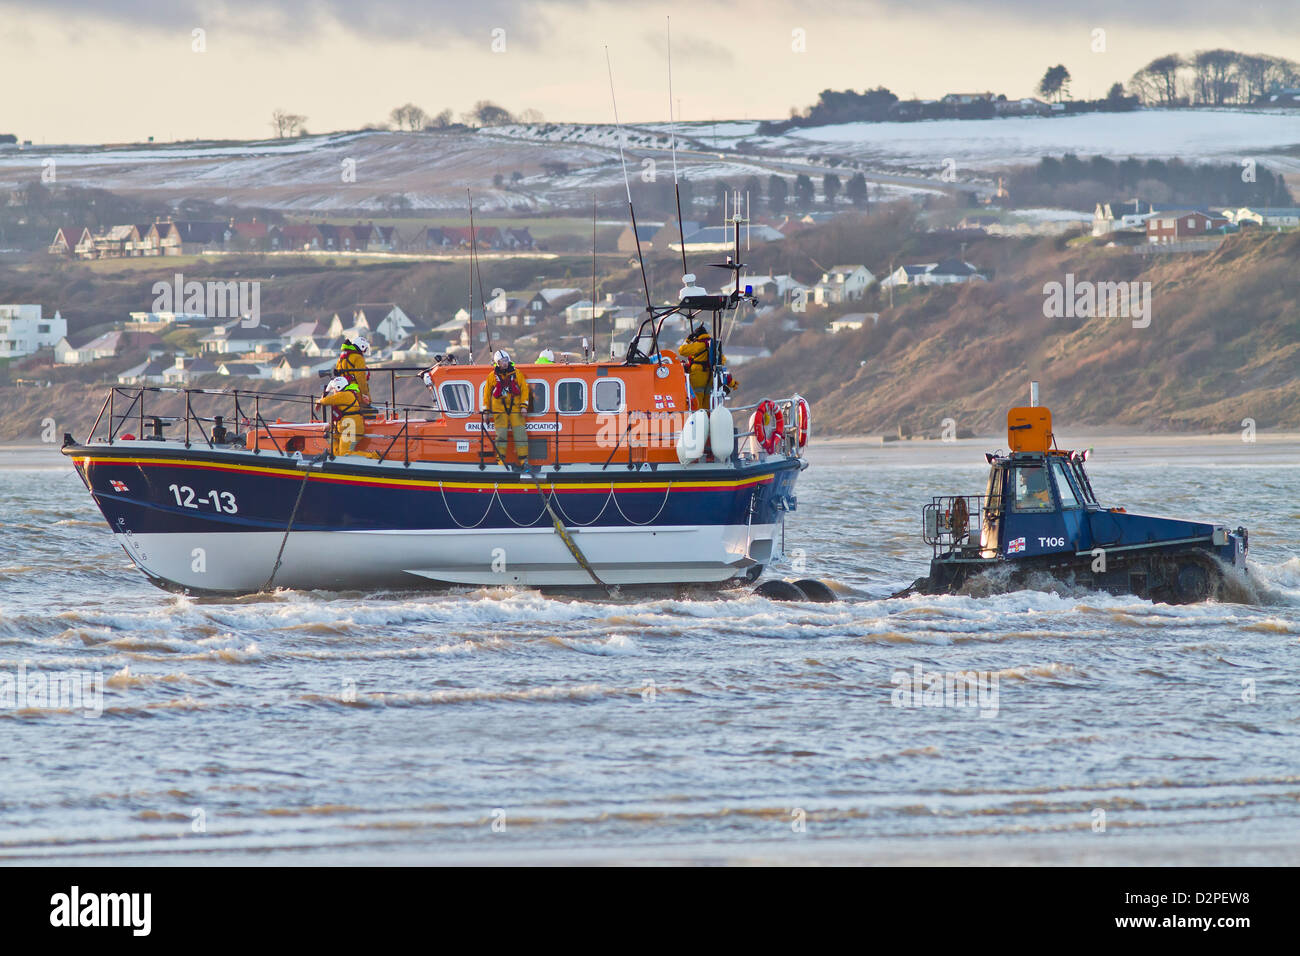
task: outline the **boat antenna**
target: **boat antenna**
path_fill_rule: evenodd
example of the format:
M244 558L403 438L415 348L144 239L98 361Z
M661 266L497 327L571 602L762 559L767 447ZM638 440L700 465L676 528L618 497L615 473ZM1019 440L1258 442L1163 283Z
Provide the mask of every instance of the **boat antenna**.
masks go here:
M673 111L673 97L671 43L671 17L667 16L668 66L669 118L670 145L672 157L675 196L679 229L679 244L681 253L683 277L688 273L684 236L684 227L683 223L675 142L676 122Z
M592 243L592 285L591 308L591 325L592 347L594 352L596 346L597 339L596 330L596 283L597 279L596 252L597 206L596 199L593 193Z
M627 170L623 144L623 135L618 116L612 67L607 44L605 49L615 124L618 140L619 152L629 209L645 296L647 313L653 313L653 307L648 285L645 266L630 188L630 181ZM593 313L595 304L593 300Z
M469 208L471 251L472 267L477 274L480 302L483 314L487 351L490 365L492 350L492 342L490 322L486 314L486 300L483 288L481 270L477 253L476 230L474 225L472 199L471 195Z
M469 295L468 325L469 339L469 364L473 364L473 359L475 348L475 342L473 332L473 310L474 264L472 256L468 261L469 269L468 273ZM468 188L467 194L472 219L472 197Z

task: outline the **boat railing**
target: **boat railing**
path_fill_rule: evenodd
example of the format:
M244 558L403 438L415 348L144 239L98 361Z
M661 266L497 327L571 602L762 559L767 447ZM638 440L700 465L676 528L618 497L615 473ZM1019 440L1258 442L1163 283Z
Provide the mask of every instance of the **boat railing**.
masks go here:
M922 507L922 536L924 541L932 546L936 555L942 550L950 551L961 547L976 548L980 546L983 522L986 516L993 516L997 509L993 499L984 495L955 495L951 496L934 496L931 501Z

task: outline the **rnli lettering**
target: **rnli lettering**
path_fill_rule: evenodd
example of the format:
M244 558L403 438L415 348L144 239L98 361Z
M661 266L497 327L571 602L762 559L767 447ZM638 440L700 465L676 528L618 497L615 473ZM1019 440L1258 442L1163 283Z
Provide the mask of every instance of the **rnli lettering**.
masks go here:
M538 421L536 422L526 422L525 429L530 432L552 433L562 431L562 423ZM478 432L483 431L482 422L470 421L465 423L466 432ZM495 433L495 427L494 423L489 422L486 430L491 433Z

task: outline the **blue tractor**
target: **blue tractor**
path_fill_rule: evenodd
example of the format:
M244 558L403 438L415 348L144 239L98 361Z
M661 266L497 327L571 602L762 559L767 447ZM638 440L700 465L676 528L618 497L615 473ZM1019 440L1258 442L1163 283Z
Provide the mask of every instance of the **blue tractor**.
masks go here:
M1056 449L1049 409L1037 405L1012 409L1008 414L1008 453L985 454L991 468L985 495L937 496L923 508L923 539L934 548L930 573L902 593L954 593L974 576L997 569L1006 575L1009 588L1027 583L1036 574L1118 594L1132 594L1162 603L1186 604L1227 596L1232 583L1244 580L1248 542L1248 531L1195 521L1131 514L1119 507L1107 508L1098 504L1085 468L1088 454Z

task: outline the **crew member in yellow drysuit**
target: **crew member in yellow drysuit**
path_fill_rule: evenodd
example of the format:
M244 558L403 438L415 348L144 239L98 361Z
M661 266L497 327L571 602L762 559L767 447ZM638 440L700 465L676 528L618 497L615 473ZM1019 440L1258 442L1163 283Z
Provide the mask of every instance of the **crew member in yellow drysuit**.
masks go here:
M523 472L530 471L525 420L530 398L529 386L525 378L519 374L508 353L499 349L494 355L494 364L486 384L489 411L493 414L496 437L497 455L504 466L507 447L507 431L513 439L513 444Z
M354 341L344 340L334 370L335 377L342 377L358 386L362 407L369 406L371 401L368 375L365 356L369 353L369 342L363 337L358 336Z
M678 351L678 355L686 366L691 390L694 400L693 407L707 409L712 388L712 367L709 353L712 340L705 326L701 324L691 334ZM738 382L728 373L724 387L728 393L738 387ZM726 366L726 359L719 346L715 357L718 365Z
M318 400L319 404L330 408L333 425L333 435L332 452L334 456L357 455L376 459L380 456L376 452L354 450L356 444L364 434L364 419L361 413L362 404L359 386L340 376L331 380L326 388L326 394Z

